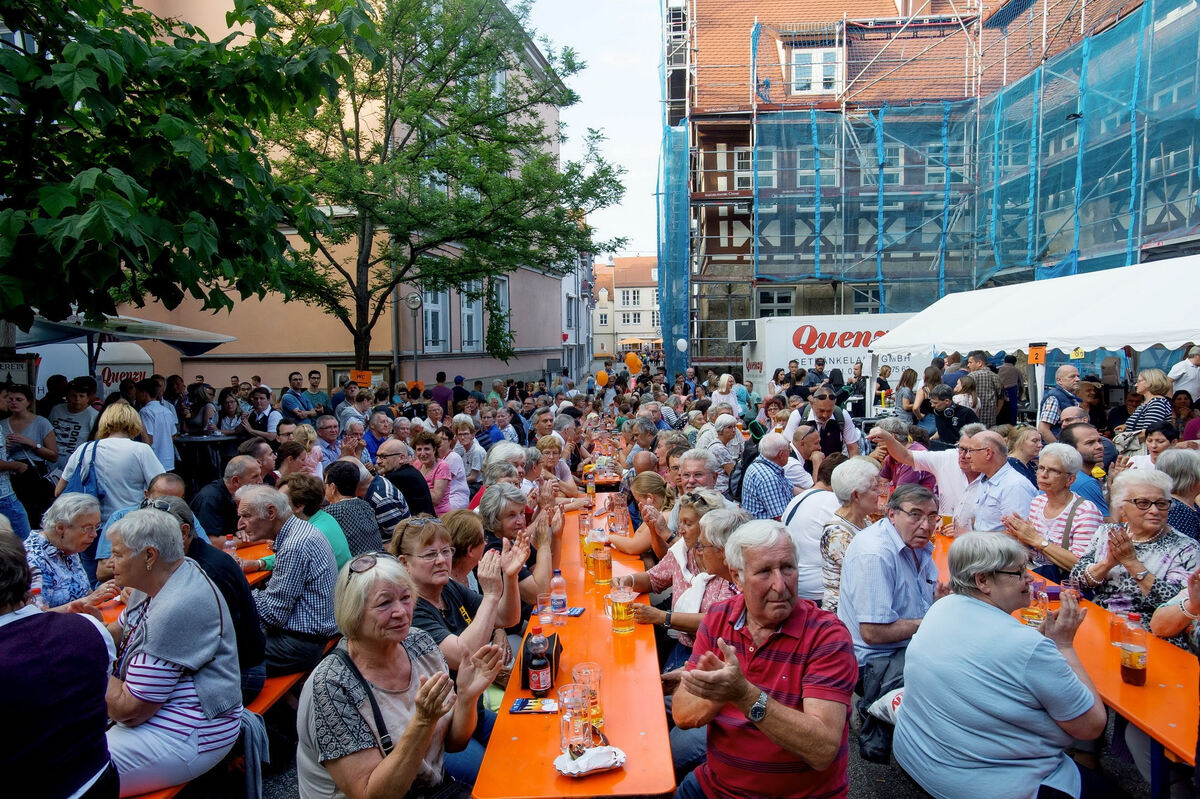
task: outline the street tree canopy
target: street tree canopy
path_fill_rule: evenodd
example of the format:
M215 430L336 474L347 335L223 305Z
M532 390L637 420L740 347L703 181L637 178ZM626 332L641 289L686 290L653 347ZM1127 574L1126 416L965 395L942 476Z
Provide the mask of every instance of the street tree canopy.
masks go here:
M303 189L275 181L255 135L281 113L315 111L320 97L336 90L332 75L345 64L334 47L357 22L359 10L347 0L324 0L328 20L301 41L284 40L271 29L268 16L251 0L236 0L227 20L251 30L213 42L191 25L160 19L124 0L8 0L0 5L0 21L11 33L0 39L0 171L5 175L0 194L0 318L27 328L36 312L56 320L77 311L90 315L114 312L118 302L141 304L148 298L174 308L188 293L212 309L229 308L235 299L286 288L287 243L278 226L319 224Z
M569 49L536 48L525 31L526 10L493 0L379 0L360 8L352 34L343 38L339 54L352 68L342 73L337 100L324 102L314 114L303 109L270 127L267 147L280 180L304 188L328 214L328 225L299 230L306 243L295 257L300 265L286 280L295 294L339 318L353 336L356 366L367 369L372 330L391 301L393 288L403 282L429 291L454 287L484 301L490 317L484 346L490 355L507 359L514 349L507 311L497 303L493 279L527 266L553 275L565 273L579 253L610 250L621 242L597 242L586 220L589 213L620 201L622 169L607 162L599 153L600 134L589 130L582 160L562 163L557 154L563 135L551 112L579 100L562 82L583 67ZM330 26L335 10L305 0L268 0L279 27L291 41L304 41L312 30Z

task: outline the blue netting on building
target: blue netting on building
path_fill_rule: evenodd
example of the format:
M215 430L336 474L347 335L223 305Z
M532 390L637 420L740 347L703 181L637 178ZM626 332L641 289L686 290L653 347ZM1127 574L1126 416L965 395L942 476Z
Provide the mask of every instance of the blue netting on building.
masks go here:
M753 266L756 281L790 283L812 280L838 280L875 287L882 311L918 311L943 294L995 282L1021 281L1138 263L1147 244L1184 238L1200 228L1200 70L1200 7L1192 0L1151 0L1109 30L1086 39L999 91L980 99L842 113L807 110L758 113L753 130Z
M664 125L660 156L660 173L658 183L658 251L660 318L667 375L685 372L688 360L687 353L680 353L675 346L677 339L688 339L689 287L688 131L686 120L673 127Z

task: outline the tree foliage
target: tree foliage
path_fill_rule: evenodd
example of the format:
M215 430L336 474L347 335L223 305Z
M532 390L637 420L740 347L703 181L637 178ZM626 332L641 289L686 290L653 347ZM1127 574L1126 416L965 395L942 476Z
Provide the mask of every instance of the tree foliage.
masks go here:
M620 169L599 155L599 134L589 130L585 158L562 164L556 153L563 136L559 126L547 123L547 109L572 105L578 98L561 82L582 67L570 49L537 51L525 32L525 9L510 10L497 0L380 0L357 10L337 53L350 67L341 76L338 96L312 112L303 109L273 124L266 139L279 177L316 197L328 214L328 226L301 229L308 246L296 255L298 266L287 278L293 292L339 318L354 337L357 366L367 368L372 330L389 304L393 287L403 282L431 290L453 288L483 294L490 317L485 346L491 355L508 358L513 344L505 310L496 303L491 279L526 266L556 275L567 271L579 252L609 250L620 242L596 242L585 215L621 199ZM306 41L310 31L330 25L334 10L303 0L269 0L280 29L292 41Z
M325 22L309 31L304 41L287 41L272 30L270 16L250 0L235 0L230 25L243 23L254 32L212 41L191 25L160 19L124 0L8 0L0 5L0 23L19 34L0 42L0 170L5 176L0 198L0 318L28 327L35 311L57 320L77 310L89 315L114 312L118 302L142 304L147 297L173 308L189 293L213 309L232 306L232 293L243 298L286 287L287 243L278 226L320 224L303 189L274 180L269 163L257 148L256 132L282 114L316 111L321 98L337 90L333 75L346 65L335 45L352 33L359 9L347 0L322 0Z

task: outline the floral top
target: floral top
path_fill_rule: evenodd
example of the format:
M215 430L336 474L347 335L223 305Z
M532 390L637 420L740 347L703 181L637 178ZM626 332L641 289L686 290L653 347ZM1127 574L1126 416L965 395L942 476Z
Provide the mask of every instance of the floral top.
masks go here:
M1187 643L1187 648L1194 653L1200 654L1200 621L1193 620L1179 635L1184 637ZM1188 598L1188 590L1186 586L1174 597L1170 600L1168 604L1176 604ZM1176 639L1169 639L1173 641Z
M855 536L861 529L839 515L835 515L824 525L820 543L820 549L822 557L822 575L824 588L821 606L823 610L836 613L838 604L842 564L846 550Z
M39 531L31 534L24 542L27 554L27 562L32 574L31 587L41 587L43 600L49 608L57 607L77 599L82 599L90 593L90 583L79 554L65 555L59 550Z
M1132 576L1120 563L1111 570L1106 580L1094 589L1093 601L1113 613L1126 612L1141 613L1141 625L1149 630L1150 619L1157 607L1171 600L1185 586L1189 574L1200 566L1200 545L1168 526L1163 533L1153 540L1134 544L1135 556L1156 578L1149 594L1144 594ZM1107 556L1108 535L1115 525L1103 523L1096 531L1088 548L1071 571L1070 577L1080 580L1082 586L1090 586L1091 580L1083 575L1083 570ZM1167 640L1180 647L1188 646L1184 632Z

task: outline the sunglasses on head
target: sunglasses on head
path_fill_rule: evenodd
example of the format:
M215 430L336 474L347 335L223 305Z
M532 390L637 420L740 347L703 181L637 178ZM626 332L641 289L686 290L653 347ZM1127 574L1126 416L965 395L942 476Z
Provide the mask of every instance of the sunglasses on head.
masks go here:
M380 551L360 555L351 560L349 564L349 570L351 574L361 574L375 567L381 558L399 561L397 557L389 553Z
M835 395L828 393L821 393L812 395L812 399L819 400L824 400L833 399Z

